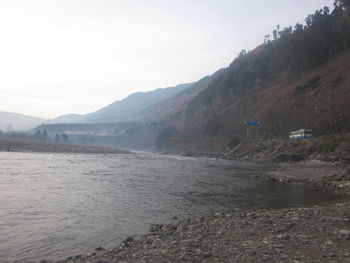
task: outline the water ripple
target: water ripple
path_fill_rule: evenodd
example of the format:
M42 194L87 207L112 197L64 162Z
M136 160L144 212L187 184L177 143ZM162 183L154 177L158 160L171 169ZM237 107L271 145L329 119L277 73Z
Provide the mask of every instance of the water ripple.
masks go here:
M55 154L0 152L0 253L2 261L24 261L46 259L54 260L72 255L86 253L99 246L109 247L114 246L129 235L145 232L149 223L169 222L174 215L182 217L194 215L203 215L217 211L262 207L284 207L298 205L310 205L334 198L330 193L316 192L301 185L270 184L266 182L250 179L249 174L256 172L259 166L248 162L239 162L206 158L197 158L140 153L131 155Z

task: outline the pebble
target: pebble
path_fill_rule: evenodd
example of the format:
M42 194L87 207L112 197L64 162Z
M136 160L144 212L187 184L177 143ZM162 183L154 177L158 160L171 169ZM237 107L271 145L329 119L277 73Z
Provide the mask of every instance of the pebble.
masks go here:
M224 217L224 214L222 213L216 213L215 212L214 217L219 218Z
M350 238L350 230L340 230L339 233L339 235L346 238Z
M333 205L324 207L320 206L308 208L299 208L275 210L270 209L241 212L232 212L229 217L221 213L216 213L211 216L181 220L174 225L152 225L149 233L136 239L126 239L127 246L122 245L117 249L107 251L102 248L92 254L78 258L67 259L60 263L91 263L122 262L133 262L137 263L150 262L220 262L224 263L233 262L266 262L270 263L279 262L305 263L310 262L347 262L349 257L348 249L350 245L350 235L349 224L347 220L337 220L350 218L350 201L337 206ZM339 238L334 241L335 236Z
M331 241L327 241L325 244L325 245L330 246L331 246L335 244Z

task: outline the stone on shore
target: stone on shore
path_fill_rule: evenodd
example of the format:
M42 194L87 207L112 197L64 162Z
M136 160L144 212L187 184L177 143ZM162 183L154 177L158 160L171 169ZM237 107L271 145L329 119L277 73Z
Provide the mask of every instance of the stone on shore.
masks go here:
M350 232L349 228L350 210L350 202L322 207L284 209L280 210L266 209L245 212L237 211L227 215L216 213L211 216L187 219L180 221L175 225L152 225L149 234L135 238L127 238L119 248L103 250L88 256L67 259L62 263L115 262L135 263L140 262L267 262L349 262Z

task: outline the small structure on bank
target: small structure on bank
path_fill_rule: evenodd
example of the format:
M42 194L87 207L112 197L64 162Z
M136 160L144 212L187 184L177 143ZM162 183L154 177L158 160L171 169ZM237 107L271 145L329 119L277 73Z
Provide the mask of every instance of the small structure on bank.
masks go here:
M290 134L289 138L292 139L304 139L311 138L312 136L312 130L310 129L301 129L297 131L294 131L290 132Z
M244 123L246 126L246 139L248 142L249 138L249 126L260 126L261 122L260 124L260 121L244 121Z

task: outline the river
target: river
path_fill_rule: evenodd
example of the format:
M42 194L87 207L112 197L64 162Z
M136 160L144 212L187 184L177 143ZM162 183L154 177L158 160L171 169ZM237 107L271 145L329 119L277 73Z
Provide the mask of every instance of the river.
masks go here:
M278 208L298 206L309 206L338 199L338 197L328 192L316 191L306 186L293 184L277 184L255 179L250 176L262 169L259 165L249 162L224 160L208 158L196 158L146 153L124 154L76 154L0 152L0 262L13 261L37 261L41 259L55 260L64 258L68 256L92 252L97 247L102 246L108 248L113 247L128 236L145 233L151 223L163 223L173 221L175 216L179 218L243 209L268 208Z

